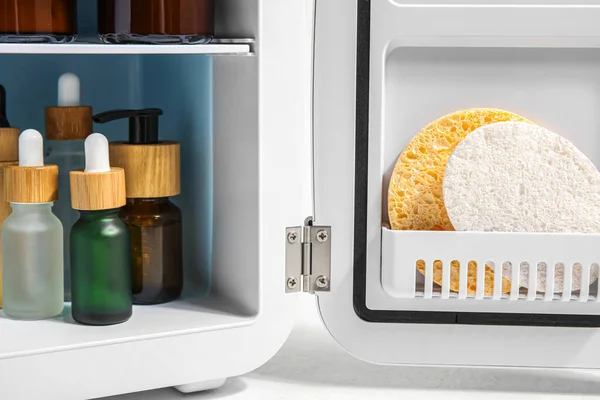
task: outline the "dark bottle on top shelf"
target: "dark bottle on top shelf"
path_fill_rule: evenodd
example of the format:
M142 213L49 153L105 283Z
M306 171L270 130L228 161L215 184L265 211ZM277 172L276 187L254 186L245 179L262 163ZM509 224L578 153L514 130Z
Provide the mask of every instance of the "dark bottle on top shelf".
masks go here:
M0 0L0 42L17 43L69 43L75 40L77 36L77 0Z
M106 43L174 44L200 44L210 42L214 34L214 0L98 0L98 26L100 39Z

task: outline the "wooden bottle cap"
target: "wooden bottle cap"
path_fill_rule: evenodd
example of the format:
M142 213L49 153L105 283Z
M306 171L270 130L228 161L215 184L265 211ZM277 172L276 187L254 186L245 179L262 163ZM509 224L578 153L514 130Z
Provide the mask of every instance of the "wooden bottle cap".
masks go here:
M163 141L156 144L147 144L141 145L124 142L110 142L110 165L121 167L125 170L127 198L154 198L175 196L181 194L180 169L180 143L171 141Z
M45 119L46 139L51 140L84 140L93 132L92 107L82 106L76 106L72 107L45 107Z
M111 168L111 172L87 173L82 170L74 171L70 171L71 201L73 209L86 211L116 209L126 205L125 172L122 168Z
M0 128L0 162L13 162L18 160L18 144L20 132L20 128Z
M6 197L6 201L13 203L42 203L53 202L58 199L58 166L54 165L47 165L40 167L23 167L16 165L5 167L4 174L4 185Z

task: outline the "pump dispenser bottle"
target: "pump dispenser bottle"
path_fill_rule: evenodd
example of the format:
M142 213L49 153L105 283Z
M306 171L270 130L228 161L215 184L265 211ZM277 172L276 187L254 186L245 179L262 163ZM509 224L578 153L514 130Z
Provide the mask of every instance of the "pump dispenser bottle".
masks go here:
M43 139L38 131L30 129L23 132L19 138L19 165L5 167L5 184L6 198L11 204L12 212L2 226L3 291L4 311L7 316L17 319L35 320L49 318L60 314L63 309L63 227L59 220L51 211L53 203L57 198L58 184L58 167L54 165L43 165Z
M71 190L71 199L73 208L80 211L80 217L73 227L71 234L70 254L71 258L72 316L79 323L91 325L109 325L127 321L132 316L132 306L129 233L125 223L119 218L119 210L125 203L125 177L124 170L120 168L111 168L109 161L109 150L107 138L100 134L92 134L85 140L85 170L70 172Z
M69 234L72 226L78 218L78 213L71 207L70 200L69 171L84 169L83 141L92 133L93 126L92 117L92 107L80 105L80 81L77 75L70 73L65 73L58 79L58 106L49 107L45 108L45 119L46 137L49 141L46 157L46 163L55 164L59 166L59 195L54 207L54 212L61 221L64 229L65 279L65 301L70 301L71 296L70 273L70 245Z
M112 142L110 146L110 156L112 165L124 168L127 186L127 204L121 211L121 216L128 226L131 234L133 293L134 304L145 305L163 303L177 299L181 294L183 283L182 256L182 223L181 210L168 198L180 194L180 143L169 141L160 141L158 135L158 118L163 112L157 109L111 111L94 116L95 122L102 123L129 117L129 142Z
M20 129L11 127L7 117L6 106L6 92L3 86L0 84L0 227L12 211L10 205L6 200L4 188L4 167L18 164L18 144ZM2 274L1 251L0 245L0 308L2 308ZM0 240L1 242L1 233Z

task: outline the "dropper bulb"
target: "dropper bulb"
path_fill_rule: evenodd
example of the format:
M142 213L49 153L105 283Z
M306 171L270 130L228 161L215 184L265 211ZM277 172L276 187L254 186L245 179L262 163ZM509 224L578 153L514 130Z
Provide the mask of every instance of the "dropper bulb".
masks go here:
M103 135L99 133L94 133L86 138L85 143L85 168L84 172L89 173L97 173L110 172L109 149L109 144L107 138Z
M70 73L66 73L61 75L58 81L58 106L65 107L75 107L80 105L80 81L77 75Z
M19 153L19 166L24 167L44 167L43 152L43 139L41 133L34 129L29 129L24 131L23 131L19 137L18 149Z

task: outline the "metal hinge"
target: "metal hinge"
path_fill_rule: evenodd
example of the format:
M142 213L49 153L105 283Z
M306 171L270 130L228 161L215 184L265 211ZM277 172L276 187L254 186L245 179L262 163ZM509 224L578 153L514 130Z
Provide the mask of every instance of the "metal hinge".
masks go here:
M285 287L286 293L308 292L310 293L330 291L331 267L331 226L313 226L313 217L309 217L304 221L304 226L286 228L286 276Z

